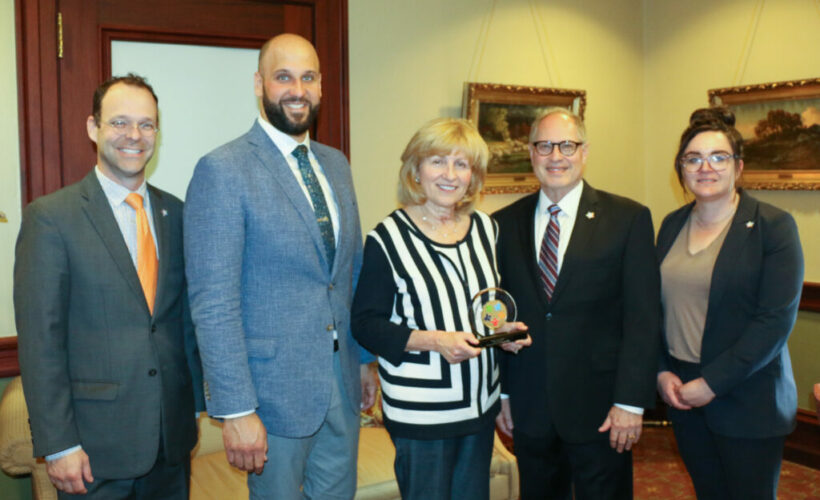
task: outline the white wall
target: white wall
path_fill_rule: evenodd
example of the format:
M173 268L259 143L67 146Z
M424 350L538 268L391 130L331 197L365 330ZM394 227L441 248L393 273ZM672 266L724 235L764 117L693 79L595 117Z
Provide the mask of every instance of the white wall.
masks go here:
M12 302L12 273L14 254L14 245L20 222L21 204L18 125L16 62L14 20L14 0L0 0L0 68L4 68L0 73L0 149L2 156L0 163L0 210L6 214L9 223L0 223L0 337L17 335L14 325Z
M363 229L369 230L396 206L395 195L400 153L414 132L425 122L438 116L460 116L464 81L585 89L588 93L587 123L591 149L587 177L593 185L641 200L646 196L642 150L643 79L641 1L577 0L538 1L522 0L420 0L409 2L374 0L354 0L349 4L351 157L354 177L361 208ZM479 207L489 212L518 198L514 195L487 195ZM476 57L476 46L484 45L481 57Z

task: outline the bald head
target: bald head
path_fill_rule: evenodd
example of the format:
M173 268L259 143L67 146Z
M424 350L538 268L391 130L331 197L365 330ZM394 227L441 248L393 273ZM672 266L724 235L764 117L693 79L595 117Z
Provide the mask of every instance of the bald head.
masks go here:
M319 72L319 61L317 53L311 42L299 35L288 33L284 33L276 36L270 39L264 44L260 50L258 64L258 71L264 74L267 68L271 63L275 64L284 58L300 57L312 62L315 67L315 71Z
M321 99L321 79L318 56L315 49L309 41L299 35L291 34L283 34L270 39L260 50L258 70L254 77L255 93L259 100L263 115L273 126L301 142L314 122L318 113Z

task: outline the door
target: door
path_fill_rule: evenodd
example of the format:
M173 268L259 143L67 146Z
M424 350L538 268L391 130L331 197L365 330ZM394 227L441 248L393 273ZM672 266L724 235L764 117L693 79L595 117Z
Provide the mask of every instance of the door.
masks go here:
M136 3L117 0L17 0L18 67L23 203L82 179L97 159L83 124L91 109L91 99L94 89L111 75L112 44L118 41L144 42L258 49L271 36L285 32L298 33L313 42L319 54L323 79L322 109L312 136L349 154L347 70L347 0L142 0ZM203 67L189 75L190 85L195 86L220 71L220 67Z

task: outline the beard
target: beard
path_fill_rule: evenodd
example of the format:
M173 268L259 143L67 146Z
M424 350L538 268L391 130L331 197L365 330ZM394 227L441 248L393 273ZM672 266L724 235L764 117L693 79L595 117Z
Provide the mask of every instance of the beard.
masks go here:
M320 106L319 104L313 105L308 101L304 99L290 99L282 100L277 103L269 100L265 93L262 98L264 112L269 121L274 127L288 135L297 136L306 132L313 124L318 114ZM282 105L292 102L304 102L307 106L307 116L300 122L295 122L288 117Z

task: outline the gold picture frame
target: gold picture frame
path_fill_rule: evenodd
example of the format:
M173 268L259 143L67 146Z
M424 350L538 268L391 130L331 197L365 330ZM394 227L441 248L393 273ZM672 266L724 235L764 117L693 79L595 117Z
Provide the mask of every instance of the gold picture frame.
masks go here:
M569 109L583 117L586 104L586 91L580 90L466 82L464 88L462 115L476 126L490 149L490 158L483 192L490 194L535 192L540 186L531 169L528 148L530 125L540 111L549 107L563 107Z
M749 189L780 190L820 190L820 78L712 89L707 92L710 106L726 105L736 114L736 127L744 138L744 169L740 184Z

